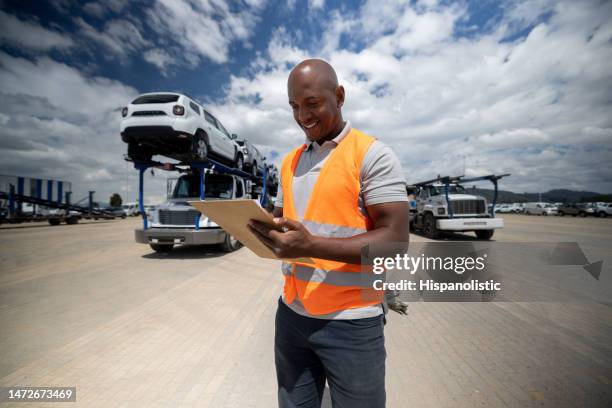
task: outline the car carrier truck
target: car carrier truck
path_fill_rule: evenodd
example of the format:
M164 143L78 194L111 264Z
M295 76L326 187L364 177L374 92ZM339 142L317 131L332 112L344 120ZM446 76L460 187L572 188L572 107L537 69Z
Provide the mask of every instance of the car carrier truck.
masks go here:
M441 177L414 184L413 187L416 200L416 210L411 218L412 227L421 230L426 237L432 239L440 238L444 232L463 232L474 231L478 239L488 240L492 238L495 229L503 228L504 224L503 219L495 217L495 207L498 189L498 180L510 174L490 175L479 177L467 178L463 176L453 177ZM483 181L492 181L494 188L494 194L490 209L485 197L469 193L462 184Z
M237 168L232 168L210 158L202 162L176 164L153 162L134 162L134 166L140 170L139 203L143 217L143 228L135 230L135 242L149 245L155 252L169 252L177 245L200 245L219 244L224 251L229 252L238 249L242 244L190 205L188 201L203 200L259 199L259 203L265 208L270 209L269 183L267 181L267 170L257 176ZM165 170L179 171L183 173L178 179L168 179L167 201L146 214L143 207L143 172L152 167Z

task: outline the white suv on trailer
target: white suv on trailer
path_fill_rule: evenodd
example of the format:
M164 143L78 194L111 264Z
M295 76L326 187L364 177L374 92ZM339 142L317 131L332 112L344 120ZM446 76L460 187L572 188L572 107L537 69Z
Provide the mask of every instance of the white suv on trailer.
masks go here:
M234 138L214 116L193 99L185 95L177 93L164 93L159 92L140 95L127 106L122 108L121 137L124 142L128 144L128 156L135 161L149 161L154 154L163 155L184 162L203 161L211 157L238 168L242 169L244 161L241 147L233 140Z

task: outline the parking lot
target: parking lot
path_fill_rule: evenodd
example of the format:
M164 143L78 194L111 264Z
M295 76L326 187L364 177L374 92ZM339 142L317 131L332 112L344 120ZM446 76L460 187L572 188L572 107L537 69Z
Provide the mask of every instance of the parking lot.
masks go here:
M78 225L50 227L44 223L0 226L0 386L77 386L77 406L90 407L129 406L276 407L276 385L273 356L273 322L282 279L277 261L259 259L245 248L228 255L207 247L181 247L168 255L156 254L147 246L134 243L133 230L142 224L140 219L83 222ZM610 407L612 402L612 302L577 300L569 296L565 302L477 303L410 303L408 317L390 313L386 327L388 407ZM499 242L578 242L589 260L604 260L599 286L612 286L612 219L503 215L507 226L493 237ZM426 241L422 236L412 234L411 241ZM466 240L467 233L452 239ZM331 406L327 397L324 406Z

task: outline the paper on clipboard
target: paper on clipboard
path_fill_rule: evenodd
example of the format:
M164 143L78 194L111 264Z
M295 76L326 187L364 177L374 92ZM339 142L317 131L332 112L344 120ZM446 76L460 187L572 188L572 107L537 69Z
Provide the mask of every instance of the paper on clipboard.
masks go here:
M281 260L250 231L247 225L250 219L256 220L269 225L275 225L273 222L273 216L259 206L256 201L248 199L235 199L233 200L219 200L189 201L189 204L220 226L223 230L237 239L257 255L264 258ZM315 263L309 258L299 258L290 260L308 263Z

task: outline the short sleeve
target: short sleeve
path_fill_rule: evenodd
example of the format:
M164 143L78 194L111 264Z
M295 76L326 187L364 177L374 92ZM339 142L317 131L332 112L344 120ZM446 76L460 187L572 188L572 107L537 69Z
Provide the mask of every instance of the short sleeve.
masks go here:
M367 206L389 202L408 201L406 187L406 183L399 160L389 146L377 140L371 145L363 159L360 176L361 180L361 192L364 203Z

